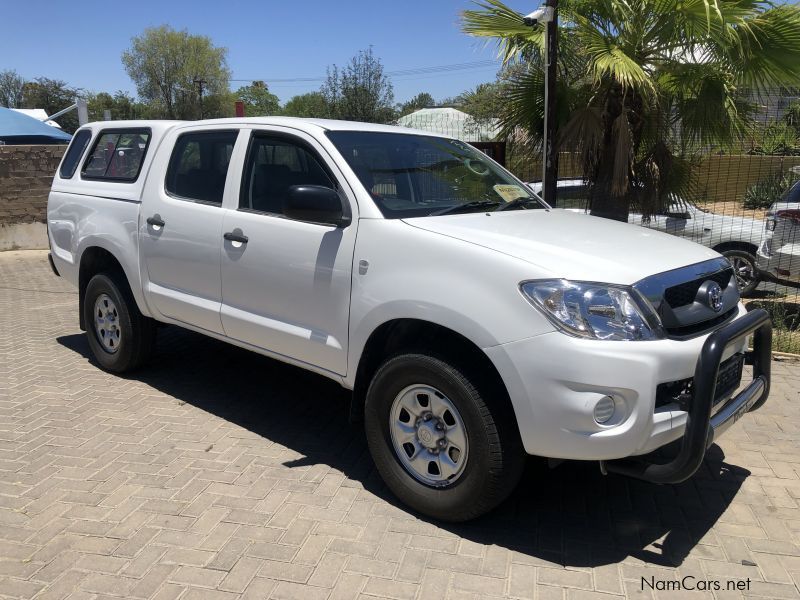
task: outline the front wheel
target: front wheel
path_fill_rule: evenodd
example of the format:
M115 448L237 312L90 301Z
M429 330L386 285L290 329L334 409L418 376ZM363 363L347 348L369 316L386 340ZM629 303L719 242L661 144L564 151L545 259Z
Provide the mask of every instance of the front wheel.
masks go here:
M760 283L760 279L756 265L756 257L746 250L733 249L723 251L722 254L729 262L733 268L741 296L746 296L752 293Z
M513 416L490 385L466 375L463 370L446 360L423 354L402 354L387 360L377 371L368 389L365 406L365 428L370 451L381 475L388 486L403 502L422 513L446 521L465 521L476 517L492 509L510 494L520 478L524 464L524 453Z
M102 368L111 372L120 373L132 370L144 364L151 354L155 340L155 323L140 312L124 278L115 273L99 273L91 278L87 285L83 306L88 342L94 356Z

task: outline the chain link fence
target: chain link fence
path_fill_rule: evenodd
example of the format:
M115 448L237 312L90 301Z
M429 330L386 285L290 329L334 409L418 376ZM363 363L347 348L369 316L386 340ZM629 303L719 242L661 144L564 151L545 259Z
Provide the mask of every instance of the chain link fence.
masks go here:
M631 226L649 227L705 245L726 256L734 266L747 308L763 307L772 315L774 326L773 350L800 354L800 183L800 97L798 93L781 90L752 100L753 115L746 134L724 148L694 148L678 158L686 167L680 193L663 194L657 210L643 210L631 205L628 220ZM399 125L446 135L465 141L481 149L539 192L542 178L541 149L511 137L504 138L498 121L490 119L478 121L454 108L434 108L421 110L399 118ZM591 174L586 172L580 152L562 149L559 156L556 208L590 212L599 201ZM677 146L672 130L671 147Z

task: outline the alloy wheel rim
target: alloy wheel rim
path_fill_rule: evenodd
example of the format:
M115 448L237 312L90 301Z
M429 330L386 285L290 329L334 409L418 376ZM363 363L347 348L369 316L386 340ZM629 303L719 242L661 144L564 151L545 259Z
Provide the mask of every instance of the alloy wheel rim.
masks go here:
M440 390L426 384L414 384L403 389L394 399L390 413L390 430L393 448L398 459L407 472L419 481L429 486L441 488L453 485L462 475L468 459L468 440L466 428L457 408Z
M754 278L754 266L750 261L741 257L736 256L728 258L733 268L735 277L740 289L744 289L751 284Z
M112 354L117 352L122 341L122 332L119 323L119 312L114 302L109 295L103 293L98 296L94 305L94 325L96 337L105 351Z

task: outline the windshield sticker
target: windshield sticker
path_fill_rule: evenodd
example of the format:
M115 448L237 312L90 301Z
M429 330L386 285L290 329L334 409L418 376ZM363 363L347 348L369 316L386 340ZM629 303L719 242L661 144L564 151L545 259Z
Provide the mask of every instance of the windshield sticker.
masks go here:
M509 184L497 184L492 187L496 193L501 196L505 202L510 202L518 198L526 198L530 196L524 189L517 185Z

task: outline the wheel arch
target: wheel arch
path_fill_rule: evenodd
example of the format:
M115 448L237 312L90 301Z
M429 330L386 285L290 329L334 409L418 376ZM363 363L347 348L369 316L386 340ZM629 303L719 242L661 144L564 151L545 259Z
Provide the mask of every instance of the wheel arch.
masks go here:
M122 263L110 250L99 245L90 245L82 250L78 271L79 313L79 327L85 331L87 327L84 316L84 304L87 285L93 276L101 272L115 272L122 276L130 289L140 311L146 314L142 309L142 304L137 296L135 288L131 284L131 280Z
M715 245L712 249L720 253L729 250L741 250L750 253L755 258L758 249L756 245L748 242L736 241L726 241Z
M406 351L429 351L443 358L448 358L469 369L470 374L479 373L483 385L488 385L495 395L494 404L511 415L516 420L516 414L504 382L493 362L479 346L467 337L447 327L432 322L414 318L396 318L385 322L374 329L368 338L360 357L356 371L350 410L351 421L359 422L363 420L364 403L368 386L374 374L387 357Z

